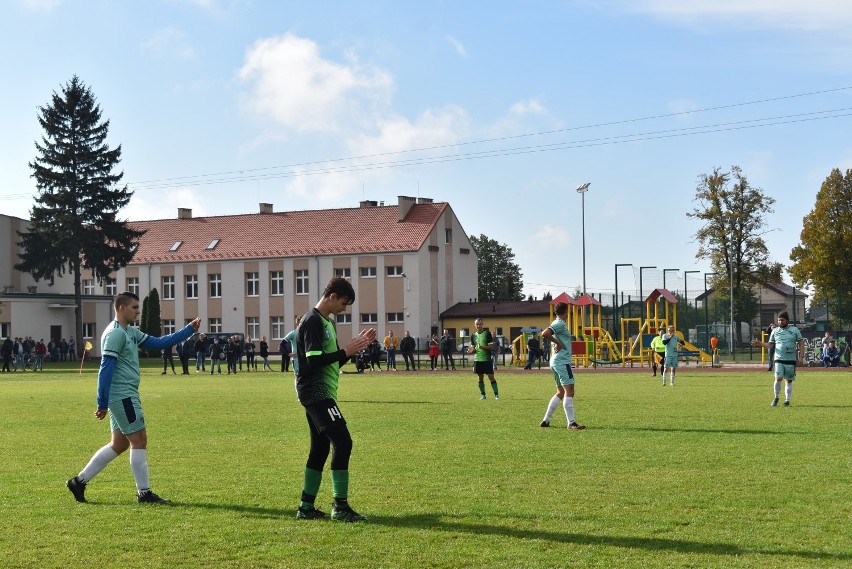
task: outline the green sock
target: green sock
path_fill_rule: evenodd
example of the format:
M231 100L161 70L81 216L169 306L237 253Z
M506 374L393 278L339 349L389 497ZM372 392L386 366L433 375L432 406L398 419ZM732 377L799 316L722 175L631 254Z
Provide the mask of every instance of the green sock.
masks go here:
M484 381L479 381L478 384L481 395L485 395Z
M334 498L344 500L348 499L349 474L349 470L331 470L333 493Z
M322 479L322 472L306 467L304 473L303 498L300 503L300 506L304 508L310 508L314 507L314 503L305 501L305 496L311 496L315 497L318 493Z
M498 382L494 381L490 383L493 390L495 397L499 396L498 388L497 383Z

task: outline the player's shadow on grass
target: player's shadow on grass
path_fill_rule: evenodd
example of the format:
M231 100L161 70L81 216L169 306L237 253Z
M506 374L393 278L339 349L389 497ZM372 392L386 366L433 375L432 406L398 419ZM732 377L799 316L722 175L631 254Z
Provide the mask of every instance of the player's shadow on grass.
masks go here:
M243 514L249 517L264 519L270 519L293 518L295 521L295 508L272 508L256 506L247 506L238 504L216 503L184 502L176 502L169 505L175 508L193 508L209 510L220 510L231 511Z
M769 550L748 548L733 544L646 537L614 536L585 534L554 530L523 529L458 521L456 516L440 514L422 514L392 517L370 516L367 523L395 527L432 530L453 533L461 533L486 536L510 537L527 540L532 539L560 543L582 545L593 545L653 551L669 551L677 553L727 556L760 555L773 555L818 560L839 560L846 561L852 559L852 554L781 549Z
M653 427L618 427L611 430L618 430L652 432L701 433L731 434L738 435L742 434L747 435L771 435L794 434L799 432L795 432L776 430L748 429L719 429L679 428ZM598 427L602 429L608 429L608 427Z

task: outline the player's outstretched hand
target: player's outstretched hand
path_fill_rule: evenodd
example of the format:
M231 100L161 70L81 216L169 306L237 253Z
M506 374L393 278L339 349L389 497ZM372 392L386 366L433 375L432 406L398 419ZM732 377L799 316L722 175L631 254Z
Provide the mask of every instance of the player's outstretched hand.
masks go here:
M191 325L195 331L199 330L201 322L201 318L200 317L196 317L191 323L190 321L190 327Z
M760 343L759 340L756 339L752 339L750 343L753 347L756 347L761 344Z

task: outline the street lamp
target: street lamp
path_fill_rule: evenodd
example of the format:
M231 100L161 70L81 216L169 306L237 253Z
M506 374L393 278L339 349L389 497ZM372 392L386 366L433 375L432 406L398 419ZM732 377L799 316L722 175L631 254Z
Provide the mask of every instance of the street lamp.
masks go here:
M684 271L684 293L686 304L684 313L684 319L686 320L687 330L687 334L689 330L688 313L688 274L693 273L700 274L701 271L697 270L693 270L691 271Z
M733 215L722 217L723 224L728 222L730 226L730 232L728 252L729 269L730 269L729 279L730 291L729 289L730 301L730 344L729 349L732 360L734 356L734 268L734 256L735 252L734 243L734 226L736 219Z
M639 274L640 278L640 293L639 297L640 303L642 320L645 320L644 305L643 278L643 271L646 269L656 269L656 266L640 266Z
M583 293L586 294L586 269L585 226L584 203L584 198L585 194L588 190L590 183L584 183L577 187L576 190L581 196L582 233L582 263L583 285Z
M632 267L632 264L625 264L615 264L615 292L614 313L613 326L615 327L617 321L618 311L618 305L619 301L618 294L618 267L625 267L629 266Z

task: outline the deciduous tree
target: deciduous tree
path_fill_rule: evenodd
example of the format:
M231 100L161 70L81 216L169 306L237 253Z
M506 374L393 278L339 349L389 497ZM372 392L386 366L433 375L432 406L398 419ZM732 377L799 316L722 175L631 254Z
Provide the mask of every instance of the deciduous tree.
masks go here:
M515 256L512 250L508 245L499 243L482 234L478 237L471 236L470 240L478 257L478 296L479 300L519 301L524 299L522 273L520 267L514 263Z
M834 326L838 329L845 323L852 322L852 264L849 259L849 253L852 249L852 232L849 228L852 218L852 169L847 169L845 175L835 167L824 181L816 197L814 208L804 218L800 237L801 243L792 249L790 256L793 263L789 270L794 282L800 286L813 286L816 298L822 299Z

